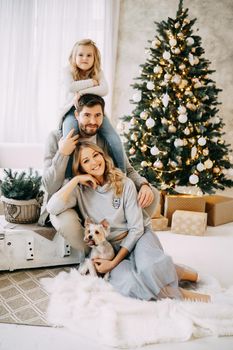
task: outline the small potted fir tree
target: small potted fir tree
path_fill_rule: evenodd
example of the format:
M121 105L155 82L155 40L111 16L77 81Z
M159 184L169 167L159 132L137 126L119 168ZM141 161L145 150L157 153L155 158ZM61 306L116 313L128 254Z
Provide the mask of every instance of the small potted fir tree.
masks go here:
M21 224L24 223L33 223L38 221L40 214L40 210L43 200L43 192L41 189L41 177L36 170L34 173L30 167L28 174L24 171L20 172L14 172L10 169L4 169L5 176L1 182L0 186L2 195L1 199L3 203L5 217L8 222Z

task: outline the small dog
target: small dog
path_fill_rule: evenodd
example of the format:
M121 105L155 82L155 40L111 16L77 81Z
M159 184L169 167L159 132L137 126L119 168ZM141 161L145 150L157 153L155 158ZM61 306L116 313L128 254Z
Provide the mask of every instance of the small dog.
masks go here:
M103 259L112 260L115 255L114 250L112 246L106 239L109 233L109 223L104 219L98 224L93 223L88 217L85 221L85 228L84 241L90 248L91 246L91 251L89 255L80 266L78 270L80 274L84 275L88 273L92 276L96 276L98 275L93 262L92 259L97 257ZM108 281L109 273L104 274L104 279Z

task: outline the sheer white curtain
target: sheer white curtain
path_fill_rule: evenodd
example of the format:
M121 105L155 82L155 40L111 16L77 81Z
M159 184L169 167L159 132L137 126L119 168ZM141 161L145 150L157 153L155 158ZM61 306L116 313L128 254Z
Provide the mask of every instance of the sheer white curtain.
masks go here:
M102 65L110 87L110 92L106 98L108 116L111 112L111 102L115 65L118 26L119 0L0 0L0 124L0 142L44 143L49 131L57 127L58 121L57 114L58 110L62 68L68 63L68 57L74 43L83 38L90 38L95 41L102 54Z

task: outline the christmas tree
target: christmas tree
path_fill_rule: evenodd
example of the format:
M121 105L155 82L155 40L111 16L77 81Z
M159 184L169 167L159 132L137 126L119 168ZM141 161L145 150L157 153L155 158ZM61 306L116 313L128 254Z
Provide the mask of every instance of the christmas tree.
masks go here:
M169 193L175 193L177 186L190 186L198 188L204 193L212 193L217 189L222 189L233 186L233 181L227 177L233 165L229 160L230 148L222 138L224 134L222 130L224 125L222 118L218 116L218 94L221 90L216 88L216 83L209 77L214 71L209 68L211 62L203 57L204 50L201 46L201 37L193 34L192 27L197 19L188 19L188 9L183 10L183 0L180 0L175 20L171 18L160 23L155 22L157 26L157 34L153 40L149 41L150 47L146 48L147 52L147 58L145 64L141 65L140 77L136 78L137 82L132 85L135 90L131 103L137 105L131 115L123 117L125 128L124 132L125 146L130 160L134 167L156 187Z

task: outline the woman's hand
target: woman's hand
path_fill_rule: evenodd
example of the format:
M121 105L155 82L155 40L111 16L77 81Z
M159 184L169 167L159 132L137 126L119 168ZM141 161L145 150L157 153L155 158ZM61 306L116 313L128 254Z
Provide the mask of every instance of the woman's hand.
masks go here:
M94 86L98 86L99 84L99 82L97 80L93 79L92 79Z
M107 260L99 258L94 258L96 259L93 259L94 264L97 272L103 274L104 274L111 271L115 266L112 260Z
M86 174L82 174L84 175L77 175L78 184L79 183L83 185L89 187L93 187L91 188L96 189L97 186L100 185L100 184L96 178L95 179L92 175Z
M145 208L149 206L152 202L154 198L154 196L153 192L149 186L147 185L142 185L139 191L138 198L138 202L141 208Z

